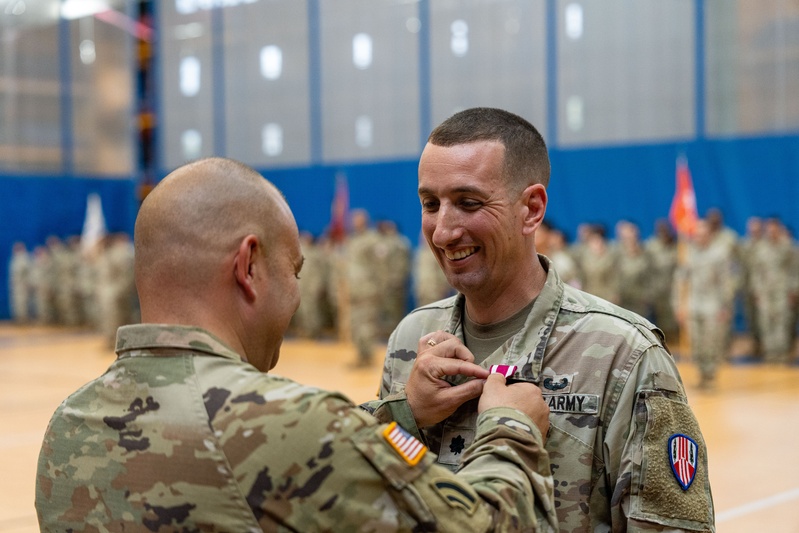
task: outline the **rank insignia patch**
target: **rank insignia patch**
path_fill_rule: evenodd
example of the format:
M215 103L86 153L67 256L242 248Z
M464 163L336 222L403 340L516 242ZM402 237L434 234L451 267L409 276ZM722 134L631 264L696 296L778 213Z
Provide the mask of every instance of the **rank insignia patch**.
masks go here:
M509 365L492 365L489 369L491 373L498 373L502 375L507 378L511 377L517 370L517 366Z
M392 422L383 432L383 436L387 441L410 466L416 465L426 453L427 449L421 442L407 432L400 426L396 422Z
M679 484L684 491L688 489L694 480L696 473L698 461L698 447L695 441L686 435L680 434L674 434L669 438L668 443L669 461L673 472Z

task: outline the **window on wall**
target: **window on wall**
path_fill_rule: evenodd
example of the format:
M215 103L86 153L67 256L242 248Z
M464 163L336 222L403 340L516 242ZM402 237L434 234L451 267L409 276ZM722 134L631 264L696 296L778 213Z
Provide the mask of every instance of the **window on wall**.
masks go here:
M134 96L132 81L133 59L131 50L133 37L125 30L107 21L100 13L124 12L127 4L122 0L109 0L96 7L86 2L49 0L31 1L14 0L4 4L0 18L0 80L0 170L19 172L74 173L93 176L130 176L133 171L134 136L133 131ZM65 54L69 59L67 66L59 63Z
M542 134L546 134L546 4L545 0L499 0L488 2L469 0L453 0L448 2L430 2L431 44L430 66L431 78L431 119L433 127L455 112L466 108L479 106L504 108L531 121Z
M136 96L133 76L135 67L134 44L135 35L111 22L109 14L118 13L127 17L128 2L121 0L95 4L71 0L62 5L62 12L71 5L82 7L84 11L76 10L75 14L80 16L69 21L72 92L72 108L74 167L76 173L92 175L130 177L134 171L135 142L135 114ZM115 11L103 11L109 7Z
M324 161L416 157L420 146L418 34L421 29L417 3L388 0L339 0L319 3L321 52L322 144Z
M695 95L694 0L637 0L633 2L622 0L587 1L575 0L559 0L557 4L557 68L558 74L557 93L558 143L567 146L610 143L635 143L695 136Z
M58 1L53 0L27 6L14 8L0 16L0 29L2 53L0 57L0 77L6 81L0 89L0 169L7 171L24 171L60 172L62 167L61 81L59 67Z
M163 164L168 171L190 160L214 155L215 134L213 120L214 104L211 23L211 12L192 3L177 0L159 3L160 23L160 41L161 97L161 149L163 156Z
M225 8L223 13L224 79L225 102L224 106L226 155L256 167L268 167L292 164L306 164L310 162L310 120L309 45L307 3L294 0L273 0L244 3Z
M799 3L783 0L709 0L706 5L706 126L708 135L726 135L794 131L799 129L799 35Z

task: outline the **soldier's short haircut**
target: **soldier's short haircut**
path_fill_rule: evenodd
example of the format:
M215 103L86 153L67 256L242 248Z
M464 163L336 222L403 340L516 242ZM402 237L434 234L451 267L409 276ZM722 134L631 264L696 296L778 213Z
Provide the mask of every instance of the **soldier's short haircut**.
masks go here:
M500 109L478 107L459 112L447 119L432 131L428 139L428 143L446 147L482 141L498 141L505 147L503 172L510 189L519 192L531 184L548 185L550 174L550 163L545 142L538 130L528 121L517 115Z

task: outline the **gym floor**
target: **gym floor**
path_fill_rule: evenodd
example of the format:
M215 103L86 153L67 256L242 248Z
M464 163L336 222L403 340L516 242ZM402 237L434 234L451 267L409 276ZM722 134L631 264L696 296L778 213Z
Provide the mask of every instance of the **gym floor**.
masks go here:
M799 533L799 426L795 409L799 402L799 367L769 367L762 365L733 364L722 367L717 387L711 392L700 391L694 386L698 379L696 370L688 361L680 361L679 366L694 410L700 422L709 449L710 477L714 495L717 533L749 533L757 530L775 533ZM22 327L0 323L0 469L5 480L0 489L0 533L35 533L38 529L33 503L36 462L42 436L52 412L65 397L86 382L101 374L113 360L114 354L97 334L61 328ZM357 403L374 398L379 381L382 361L381 347L376 348L372 367L362 369L348 368L354 353L350 345L334 342L314 342L288 339L284 342L281 359L273 372L309 384L342 391Z

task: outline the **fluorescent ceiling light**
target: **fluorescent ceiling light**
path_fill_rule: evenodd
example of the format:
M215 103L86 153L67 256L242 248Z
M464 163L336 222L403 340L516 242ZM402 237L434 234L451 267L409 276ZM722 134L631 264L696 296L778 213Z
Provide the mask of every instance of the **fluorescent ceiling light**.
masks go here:
M95 15L95 14L109 10L110 8L106 1L100 0L66 0L61 6L61 16L65 19L72 20Z

